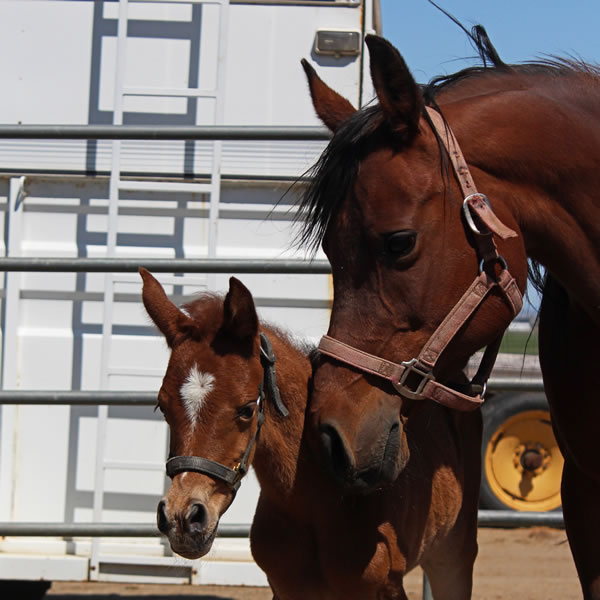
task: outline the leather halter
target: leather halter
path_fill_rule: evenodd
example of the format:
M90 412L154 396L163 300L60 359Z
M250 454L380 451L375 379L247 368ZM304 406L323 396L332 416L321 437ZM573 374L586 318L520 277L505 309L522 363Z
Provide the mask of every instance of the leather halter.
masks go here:
M400 395L414 400L430 399L451 408L468 411L478 407L483 401L486 384L496 359L502 337L502 333L487 347L477 372L467 387L476 395L468 395L436 381L433 371L440 355L491 291L498 290L510 307L514 318L522 308L522 295L503 257L499 255L493 238L494 234L503 239L517 237L517 233L504 225L493 212L486 196L478 192L456 138L440 114L429 107L425 108L432 127L438 134L450 158L464 197L463 212L467 224L472 232L477 254L480 261L479 274L468 289L427 341L416 358L399 363L388 361L350 346L326 335L322 337L319 346L320 352L348 365L390 381ZM497 265L501 271L496 274Z
M242 455L237 465L232 468L207 458L195 456L177 456L169 458L166 463L166 472L170 479L183 472L194 472L204 474L228 484L232 489L234 496L248 470L248 462L251 451L257 439L265 418L264 405L267 396L266 389L280 416L287 417L289 413L281 398L276 379L275 365L276 359L269 339L266 334L260 333L260 356L263 369L263 379L259 387L257 423L256 429L246 449Z

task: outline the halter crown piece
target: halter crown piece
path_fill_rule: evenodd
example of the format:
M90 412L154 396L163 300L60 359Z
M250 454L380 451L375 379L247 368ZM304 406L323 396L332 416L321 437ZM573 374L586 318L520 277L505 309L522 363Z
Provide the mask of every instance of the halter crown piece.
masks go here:
M259 386L257 424L256 429L247 447L236 466L232 468L207 458L192 456L177 456L169 458L166 463L166 472L170 479L183 472L195 472L207 475L230 486L235 496L243 478L248 470L248 460L252 449L257 439L265 418L264 405L267 395L266 390L271 398L278 413L283 417L287 417L289 413L282 401L276 379L275 364L276 360L271 343L266 334L260 332L260 356L263 369L263 378Z
M486 196L478 192L466 162L454 135L439 113L427 106L426 112L432 127L440 137L449 156L464 197L462 210L467 224L472 233L480 263L478 276L428 340L417 357L400 363L395 363L364 352L328 336L323 336L319 345L320 352L348 365L390 381L400 396L418 400L430 399L449 407L465 411L473 410L482 404L487 382L497 356L503 332L487 346L476 374L467 387L474 395L466 394L436 381L433 371L440 355L492 289L498 289L511 309L514 317L518 314L522 306L522 295L503 257L499 255L493 238L494 234L503 239L517 237L517 233L503 224L494 213ZM495 265L500 266L500 272L496 274Z

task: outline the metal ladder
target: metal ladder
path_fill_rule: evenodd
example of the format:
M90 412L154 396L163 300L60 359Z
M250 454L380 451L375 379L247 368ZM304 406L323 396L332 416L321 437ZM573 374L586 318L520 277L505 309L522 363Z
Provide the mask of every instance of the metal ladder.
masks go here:
M223 123L225 73L229 0L160 0L161 4L219 5L219 27L218 50L216 58L216 84L214 89L189 88L135 88L126 86L125 77L130 3L154 2L157 0L119 0L113 123L117 125L123 124L125 96L214 99L213 124ZM208 196L208 221L207 258L216 257L221 179L221 161L222 141L213 141L211 170L209 181L203 183L122 179L122 142L115 140L112 144L112 158L109 191L106 256L115 256L117 251L117 238L119 197L122 192L179 193L197 193ZM159 373L149 370L118 368L111 365L110 359L115 307L115 286L121 283L141 283L138 273L129 275L106 274L104 284L102 336L100 375L100 389L109 390L112 376L142 375L162 376L164 371ZM164 470L164 463L107 460L107 436L109 420L108 406L99 406L97 420L96 460L93 502L93 520L98 523L103 519L106 470L127 469ZM173 276L160 278L163 283L178 285L185 283L210 289L214 287L214 276L189 278ZM100 579L100 565L103 561L100 538L93 538L90 562L90 579ZM145 557L141 558L120 556L118 561L149 565L173 565L172 557ZM183 561L179 558L176 565L181 566Z

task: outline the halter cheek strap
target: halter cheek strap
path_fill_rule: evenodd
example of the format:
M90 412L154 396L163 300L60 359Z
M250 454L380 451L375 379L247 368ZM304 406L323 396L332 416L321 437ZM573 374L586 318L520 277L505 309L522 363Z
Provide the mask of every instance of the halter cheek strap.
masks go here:
M170 479L183 472L194 472L204 474L223 482L230 486L234 497L241 484L241 480L246 474L249 467L248 463L251 451L255 444L265 419L264 405L267 394L271 397L276 409L282 417L287 417L289 413L282 401L277 383L275 368L275 357L271 343L266 334L260 332L260 356L263 369L263 378L259 387L259 393L257 402L258 408L256 429L237 465L232 468L207 458L195 456L175 456L166 461L166 472Z
M478 193L466 162L454 135L439 113L427 107L426 111L432 125L439 135L449 156L465 199L463 203L463 214L472 233L477 253L480 260L480 273L422 348L417 358L399 363L394 363L352 347L329 336L323 336L319 345L320 352L344 363L390 381L399 394L410 399L430 399L452 408L467 411L478 407L483 401L486 383L494 364L502 337L502 333L487 346L479 367L469 386L471 391L479 391L474 395L469 395L436 381L433 371L441 354L492 290L498 290L509 306L514 318L522 308L522 295L503 257L499 256L493 235L506 239L517 236L516 232L505 226L494 213L485 195ZM500 273L496 274L496 265L500 266Z

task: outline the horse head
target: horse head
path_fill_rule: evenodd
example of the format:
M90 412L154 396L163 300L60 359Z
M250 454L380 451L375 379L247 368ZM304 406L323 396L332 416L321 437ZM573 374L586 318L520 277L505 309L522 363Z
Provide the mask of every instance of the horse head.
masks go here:
M328 336L359 352L380 357L396 364L408 362L417 355L469 287L481 268L463 212L463 200L438 134L434 133L421 91L396 48L381 38L367 35L372 80L380 104L356 111L349 102L330 89L304 60L304 64L316 113L335 134L315 168L313 181L301 201L300 214L305 220L300 240L309 244L321 243L332 267L334 296ZM370 369L353 367L352 361L324 355L316 368L309 417L309 440L342 483L350 490L367 490L394 481L409 459L405 433L413 410L419 410L418 394L403 393L380 377L380 364ZM471 355L500 336L515 314L500 292L493 288L447 345L430 376L449 385L464 382L462 371ZM521 237L499 241L498 249L523 290L526 279L526 259ZM515 220L503 203L500 187L491 175L477 171L477 181L492 200L494 212L512 229L518 229ZM444 108L444 115L459 137L477 133L478 123L470 121L468 112L459 101ZM504 263L486 265L492 279Z
M166 372L158 396L158 406L170 428L170 459L167 463L167 471L173 480L157 511L158 529L168 537L172 550L189 559L199 558L209 551L215 536L219 519L233 501L239 482L254 457L254 444L261 422L260 397L263 378L257 316L251 293L236 279L231 277L229 290L224 299L213 295L203 296L181 309L169 300L159 282L146 269L139 269L143 280L143 303L151 319L164 336L171 352Z

